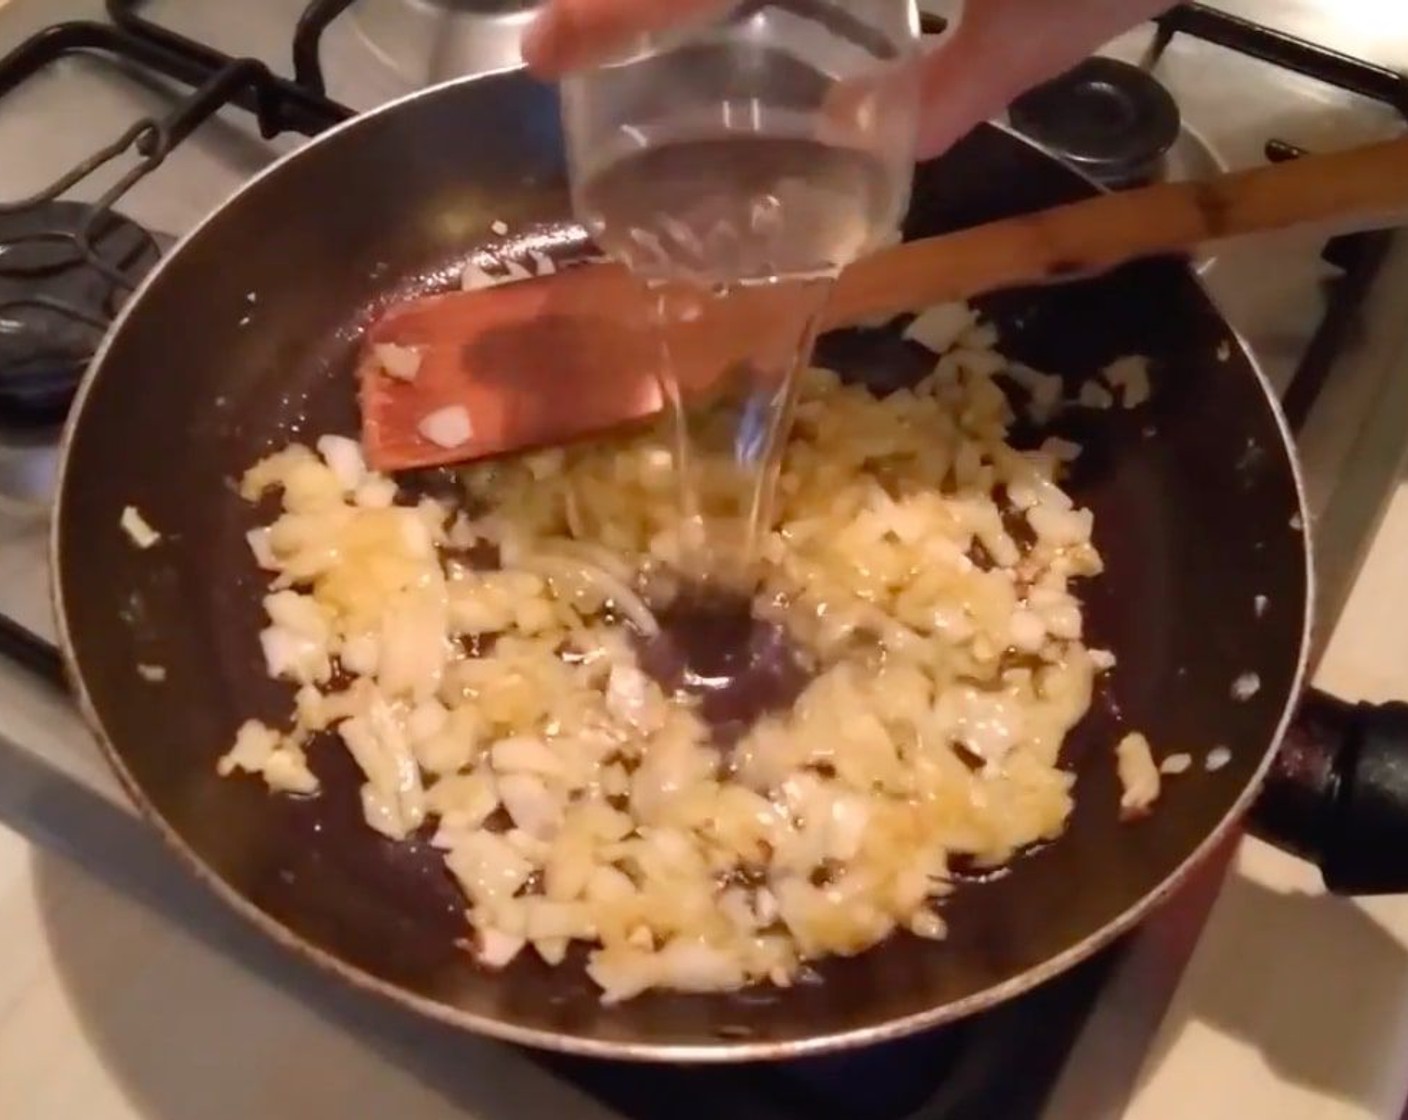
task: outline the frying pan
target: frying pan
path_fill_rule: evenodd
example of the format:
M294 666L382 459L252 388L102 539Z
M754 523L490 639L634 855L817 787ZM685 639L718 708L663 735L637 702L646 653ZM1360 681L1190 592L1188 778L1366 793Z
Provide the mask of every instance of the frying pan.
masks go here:
M492 240L498 219L565 262L590 250L569 216L555 93L518 73L501 73L423 92L335 129L255 179L183 241L130 301L94 361L68 425L53 537L57 607L65 656L83 711L130 794L189 868L271 937L344 978L441 1020L517 1043L613 1058L713 1061L780 1058L882 1040L986 1009L1068 968L1141 920L1244 815L1290 722L1306 669L1311 580L1302 495L1288 434L1265 382L1184 262L1152 259L1088 281L987 300L1013 357L1076 381L1118 356L1139 352L1153 359L1154 398L1146 411L1079 414L1057 431L1086 445L1071 489L1092 510L1109 572L1085 588L1091 643L1116 650L1120 661L1065 757L1080 777L1069 833L995 881L963 887L946 907L952 935L937 945L900 937L856 959L823 963L819 985L711 997L658 994L606 1009L580 969L522 961L500 975L481 971L454 943L464 933L461 896L426 845L386 843L361 824L353 763L334 746L310 752L325 791L314 800L276 799L255 782L216 778L215 763L243 719L285 717L291 693L266 677L257 639L263 583L242 537L259 517L236 498L231 484L254 460L288 442L356 428L352 363L357 331L371 312L404 292L449 281L447 266ZM985 126L942 160L919 168L907 235L931 234L1089 195L1093 186L1013 134ZM1313 856L1337 845L1351 874L1363 865L1336 822L1355 778L1342 760L1365 755L1364 713L1317 705L1317 721L1299 737L1277 818ZM1171 779L1154 815L1121 824L1112 746L1125 729L1142 729L1162 753L1231 751L1226 768ZM933 362L890 332L827 337L821 359L882 393L926 373ZM139 551L118 526L131 504L163 535L160 547ZM1232 682L1250 672L1261 682L1255 696L1235 701ZM1388 876L1363 885L1408 886L1401 855ZM164 667L165 680L146 680L141 665ZM1353 725L1355 753L1337 749Z

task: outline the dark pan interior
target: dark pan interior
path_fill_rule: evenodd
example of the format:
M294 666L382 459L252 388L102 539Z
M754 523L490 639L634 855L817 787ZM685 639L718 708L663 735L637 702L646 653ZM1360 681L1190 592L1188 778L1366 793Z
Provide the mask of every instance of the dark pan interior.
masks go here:
M270 798L256 782L217 780L213 765L243 718L285 715L289 692L265 680L258 648L260 582L242 537L252 520L230 483L259 456L291 440L354 427L348 360L353 312L383 299L388 286L485 243L497 218L573 252L580 249L566 216L554 95L519 76L503 76L439 90L356 122L250 186L166 263L99 360L73 426L56 533L60 607L69 650L90 710L128 781L194 867L204 867L285 940L357 978L418 998L450 1019L522 1041L627 1056L776 1057L808 1046L861 1040L967 1013L1077 960L1158 892L1238 804L1273 740L1300 661L1308 578L1293 474L1273 410L1244 353L1186 268L1173 260L1142 263L1101 279L989 300L1012 355L1075 380L1128 352L1153 358L1156 396L1148 409L1087 414L1062 429L1087 445L1073 489L1093 509L1109 572L1086 590L1094 642L1115 649L1121 662L1070 749L1080 773L1078 808L1068 836L995 883L966 888L947 907L953 935L939 946L900 940L858 959L825 965L823 985L725 998L652 997L604 1010L582 974L525 963L498 977L479 972L452 944L460 932L456 891L426 852L384 843L359 826L349 765L335 749L316 754L331 792L303 805ZM1086 183L1022 141L989 127L919 174L909 234L928 234L1087 195ZM1119 824L1112 746L1124 728L1145 730L1160 753L1192 752L1194 772L1169 782L1160 810L1140 824ZM928 370L894 335L828 339L827 357L882 388ZM157 549L137 551L118 526L125 505L136 505L165 538ZM1233 680L1255 671L1262 689L1245 704L1231 700ZM1215 745L1231 748L1231 765L1206 774L1200 760ZM163 683L144 681L139 663L165 667Z

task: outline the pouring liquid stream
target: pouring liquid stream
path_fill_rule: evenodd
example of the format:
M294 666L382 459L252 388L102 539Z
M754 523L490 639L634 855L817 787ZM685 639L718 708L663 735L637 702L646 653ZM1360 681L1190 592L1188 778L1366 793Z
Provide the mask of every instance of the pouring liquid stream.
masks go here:
M749 621L763 543L776 515L777 490L800 377L811 360L821 314L838 273L892 227L883 167L872 155L807 136L711 131L676 134L604 163L582 186L578 208L600 246L627 266L646 287L660 354L658 372L673 437L681 533L679 563L687 609L662 611L663 640L693 651L682 671L683 686L708 698L729 718L784 705L794 697L758 695L776 690L769 683L796 677L783 661L796 655L761 622L726 627L739 640L701 660L698 642L670 633L670 619L714 613ZM729 369L698 368L690 357L690 333L708 331L725 301L757 327L748 339L749 358ZM755 658L742 650L766 651Z

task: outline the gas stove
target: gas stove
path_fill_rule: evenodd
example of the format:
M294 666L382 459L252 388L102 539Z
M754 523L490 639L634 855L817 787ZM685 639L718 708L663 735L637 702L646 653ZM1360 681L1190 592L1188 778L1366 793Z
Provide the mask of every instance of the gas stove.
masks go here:
M0 379L0 756L6 751L127 809L62 691L48 604L45 537L59 421L88 355L114 312L157 256L261 167L334 122L435 81L513 64L532 0L151 0L0 0L0 87ZM627 1119L715 1117L725 1108L761 1120L840 1116L861 1120L1116 1116L1218 888L1226 859L1219 859L1161 914L1123 944L1027 997L955 1028L848 1057L765 1069L682 1071L543 1057L543 1076L567 1079ZM1114 189L1153 179L1189 178L1396 134L1408 116L1408 81L1388 69L1255 23L1300 6L1242 0L1232 12L1191 4L1120 39L1058 85L1014 105L1010 122ZM1195 262L1210 289L1281 394L1305 463L1322 574L1321 634L1332 629L1408 449L1408 379L1391 376L1408 352L1408 243L1389 232L1302 231L1231 248ZM1309 21L1304 28L1325 44L1331 29ZM121 855L80 851L83 862ZM1005 1075L1020 1055L1023 1078Z

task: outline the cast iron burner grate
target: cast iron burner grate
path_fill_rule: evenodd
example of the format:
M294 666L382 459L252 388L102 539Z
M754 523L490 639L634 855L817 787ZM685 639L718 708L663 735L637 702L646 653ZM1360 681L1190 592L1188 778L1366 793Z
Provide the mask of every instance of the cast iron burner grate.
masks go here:
M1157 21L1157 34L1140 67L1106 58L1089 59L1062 76L1018 99L1012 107L1012 126L1113 190L1138 185L1158 178L1162 161L1181 135L1178 106L1152 73L1177 35L1187 35L1391 107L1408 122L1408 77L1197 3L1177 6ZM1387 255L1394 232L1385 229L1332 238L1321 256L1339 274L1327 285L1325 314L1285 393L1282 404L1292 430L1301 430L1338 358L1358 328L1359 310ZM1305 153L1272 136L1264 145L1267 161L1280 162Z
M216 112L232 103L255 112L265 138L293 129L311 135L350 115L349 111L276 76L257 60L229 58L178 37L124 25L135 18L136 0L108 0L113 23L73 22L55 25L37 34L0 60L0 98L61 59L76 54L99 54L137 65L154 74L193 87L193 92L162 119L140 119L106 147L83 159L26 199L0 201L0 423L28 425L58 422L66 412L88 360L125 299L154 264L165 239L141 229L115 209L122 197L164 162L174 147ZM102 169L127 156L136 163L95 201L81 203L65 198Z
M235 105L254 114L266 139L291 131L311 136L352 115L349 110L274 74L259 60L233 58L149 24L138 15L141 0L107 0L110 22L76 21L49 26L0 58L0 98L68 56L95 55L117 60L192 91L162 118L138 120L109 144L59 173L51 183L23 199L0 199L0 425L9 430L51 427L63 418L87 363L123 302L155 262L168 238L142 229L121 214L117 205L135 185L156 170L188 135L225 106ZM61 661L54 647L9 618L0 616L0 653L62 688L65 684ZM132 166L93 202L77 202L67 196L101 170L126 157Z
M295 81L279 77L257 60L236 59L144 19L141 0L107 0L108 23L67 23L48 28L0 60L0 98L54 60L75 52L110 54L191 89L191 95L163 120L145 120L30 199L0 203L0 319L24 324L11 340L0 339L0 382L39 415L58 410L74 376L124 297L154 260L153 237L126 222L116 208L126 191L155 170L193 129L227 105L254 113L266 138L290 131L312 135L351 115L348 109L327 99L318 49L323 31L355 0L312 0L291 34ZM1038 1115L1119 949L1105 953L1016 1001L958 1025L846 1055L765 1066L694 1069L624 1065L544 1055L540 1063L632 1120L803 1120L1021 1120ZM1162 18L1153 60L1178 33L1192 35L1393 106L1408 119L1408 78L1191 3ZM1336 240L1325 251L1345 272L1328 301L1326 317L1285 401L1292 420L1303 420L1352 329L1355 316L1386 252L1387 235L1369 234ZM0 616L0 653L63 687L61 663L53 647ZM138 156L136 167L96 202L76 208L62 198L92 172L124 154ZM1272 143L1267 158L1294 158L1296 151ZM36 328L31 317L42 310L52 317Z

